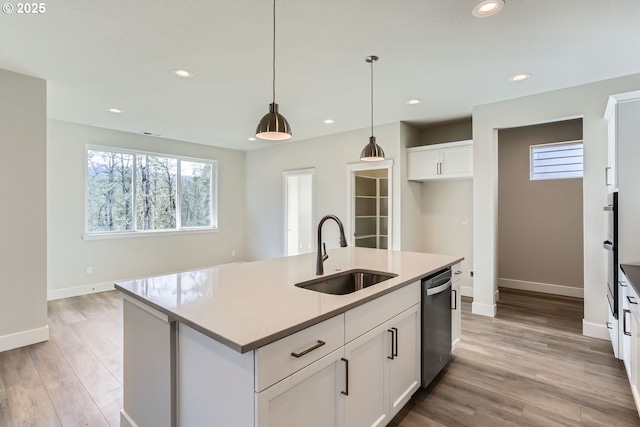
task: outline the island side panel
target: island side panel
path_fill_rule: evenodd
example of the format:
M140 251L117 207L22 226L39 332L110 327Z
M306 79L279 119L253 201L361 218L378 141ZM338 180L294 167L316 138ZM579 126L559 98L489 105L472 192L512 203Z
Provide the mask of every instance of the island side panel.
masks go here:
M246 427L254 425L254 351L241 354L181 323L178 328L178 361L177 365L178 379L179 423L180 427L201 427L205 425L232 427Z
M124 322L124 390L123 409L121 413L121 427L176 427L175 379L175 323L169 323L167 316L136 301L125 298L123 306Z

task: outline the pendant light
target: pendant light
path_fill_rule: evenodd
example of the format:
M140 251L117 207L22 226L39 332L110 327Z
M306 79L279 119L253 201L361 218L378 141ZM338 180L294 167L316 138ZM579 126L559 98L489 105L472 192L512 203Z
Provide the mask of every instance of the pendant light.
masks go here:
M277 141L290 139L292 136L290 126L285 117L280 114L278 110L278 105L275 101L276 59L276 21L275 0L273 2L273 48L272 52L273 56L272 69L272 98L273 102L269 106L269 111L260 121L256 129L256 137L265 140L273 140Z
M374 91L373 68L373 63L379 59L378 56L373 55L366 57L365 61L371 65L371 137L369 138L369 142L362 151L360 156L360 160L365 161L382 161L385 157L383 149L376 143L376 139L373 133L373 127L374 123L373 116L373 112L374 102L373 97Z

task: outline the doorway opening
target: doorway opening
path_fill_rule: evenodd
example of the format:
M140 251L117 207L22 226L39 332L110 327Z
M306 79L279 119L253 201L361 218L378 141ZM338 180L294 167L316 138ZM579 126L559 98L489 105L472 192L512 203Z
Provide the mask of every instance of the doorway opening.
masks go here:
M284 190L284 256L290 256L312 252L314 247L313 227L314 221L314 181L315 169L309 169L287 171L283 172Z

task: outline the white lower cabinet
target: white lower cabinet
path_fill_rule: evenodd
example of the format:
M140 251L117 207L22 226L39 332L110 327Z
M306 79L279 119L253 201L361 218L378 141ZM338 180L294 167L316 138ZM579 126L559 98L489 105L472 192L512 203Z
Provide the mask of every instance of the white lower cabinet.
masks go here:
M395 337L390 337L395 339L395 350L391 359L387 358L388 374L388 405L389 419L396 415L399 411L409 400L413 394L420 386L421 376L420 366L421 360L421 304L417 305L397 316L389 322L390 330L395 330Z
M344 395L344 426L372 426L385 426L407 402L420 385L420 304L417 304L386 322L347 344L345 348L345 358L348 362L349 368L348 380L349 386L348 395Z
M461 283L460 279L462 274L461 263L458 263L452 266L452 299L451 303L452 313L452 329L451 333L452 341L452 352L460 344L461 338L461 296L460 287Z
M387 338L387 325L383 324L345 345L345 358L348 362L348 393L342 396L344 411L343 426L385 426L387 419L387 391L385 385L385 372L386 358L390 353L391 340Z
M629 317L630 340L629 344L629 363L625 365L637 410L640 412L640 323L640 298L629 283L628 289Z
M341 348L261 392L256 394L256 426L263 427L316 427L325 426L329 427L341 425L340 419L342 415L339 409L340 402L338 397L346 385L344 381L345 375L345 363L343 359L343 349Z

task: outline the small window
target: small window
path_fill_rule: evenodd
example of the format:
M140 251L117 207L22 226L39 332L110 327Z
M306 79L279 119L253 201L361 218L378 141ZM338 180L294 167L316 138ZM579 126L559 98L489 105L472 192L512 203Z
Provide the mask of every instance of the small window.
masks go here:
M530 146L530 180L536 180L579 178L583 178L583 141L569 141L571 142L552 143Z

